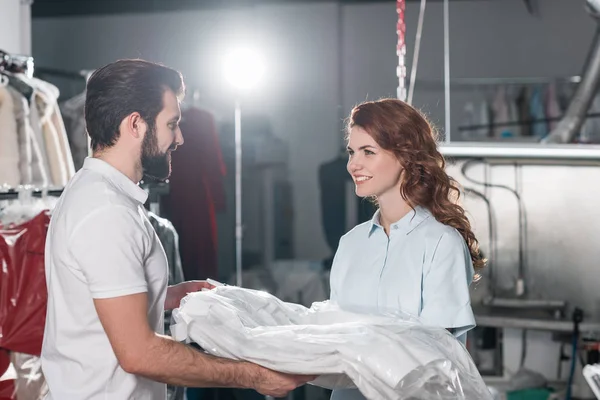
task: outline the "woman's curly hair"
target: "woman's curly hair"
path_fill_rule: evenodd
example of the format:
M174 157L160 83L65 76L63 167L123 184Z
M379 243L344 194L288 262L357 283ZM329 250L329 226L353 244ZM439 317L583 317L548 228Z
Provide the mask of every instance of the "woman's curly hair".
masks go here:
M395 99L385 99L377 101L361 103L352 110L348 123L348 133L353 126L359 126L372 136L380 147L395 154L403 169L401 189L401 195L411 207L422 206L429 210L440 223L453 227L462 235L469 249L476 276L480 276L480 271L484 268L486 260L481 255L478 242L463 208L458 203L460 193L457 182L446 173L444 158L437 148L437 133L421 113L405 102Z

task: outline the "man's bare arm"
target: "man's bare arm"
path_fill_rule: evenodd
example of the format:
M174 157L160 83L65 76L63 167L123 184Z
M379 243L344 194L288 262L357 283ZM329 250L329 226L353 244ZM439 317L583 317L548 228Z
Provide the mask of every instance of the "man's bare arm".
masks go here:
M147 320L147 293L142 293L114 298L94 300L97 312L121 367L127 372L172 385L191 387L223 387L252 388L264 394L275 396L283 396L296 387L314 379L310 377L281 374L250 363L223 359L210 356L152 331Z

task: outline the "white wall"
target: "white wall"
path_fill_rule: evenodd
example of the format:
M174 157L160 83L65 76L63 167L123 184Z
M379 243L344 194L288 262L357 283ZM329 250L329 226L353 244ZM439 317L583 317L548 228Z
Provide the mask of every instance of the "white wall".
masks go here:
M0 0L0 49L10 53L21 54L31 54L31 12L30 5L27 1L15 0Z
M17 18L19 14L19 0L0 0L0 8L2 12L0 15L0 49L9 52L21 52L20 39L19 19Z

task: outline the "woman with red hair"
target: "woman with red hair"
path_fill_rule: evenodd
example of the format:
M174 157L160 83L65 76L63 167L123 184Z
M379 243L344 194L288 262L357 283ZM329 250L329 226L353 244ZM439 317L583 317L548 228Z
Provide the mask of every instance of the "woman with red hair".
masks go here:
M463 209L457 202L459 195L457 184L446 172L444 158L438 150L436 133L421 113L406 103L393 99L362 103L352 110L347 129L348 170L355 183L357 196L375 200L379 207L372 220L357 226L341 238L331 269L331 300L346 309L377 313L389 311L400 311L416 316L425 324L446 328L462 342L466 342L466 333L476 325L470 303L469 287L485 264L478 247L478 243ZM365 399L357 390L334 391L332 399L341 400Z

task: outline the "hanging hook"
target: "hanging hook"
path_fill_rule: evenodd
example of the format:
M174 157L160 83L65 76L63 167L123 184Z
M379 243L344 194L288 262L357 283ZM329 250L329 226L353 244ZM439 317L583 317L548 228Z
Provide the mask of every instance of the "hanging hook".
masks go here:
M41 189L41 198L44 203L47 200L48 196L48 185L46 184L44 184Z
M17 198L20 204L32 204L33 186L27 185L20 185L17 190Z

